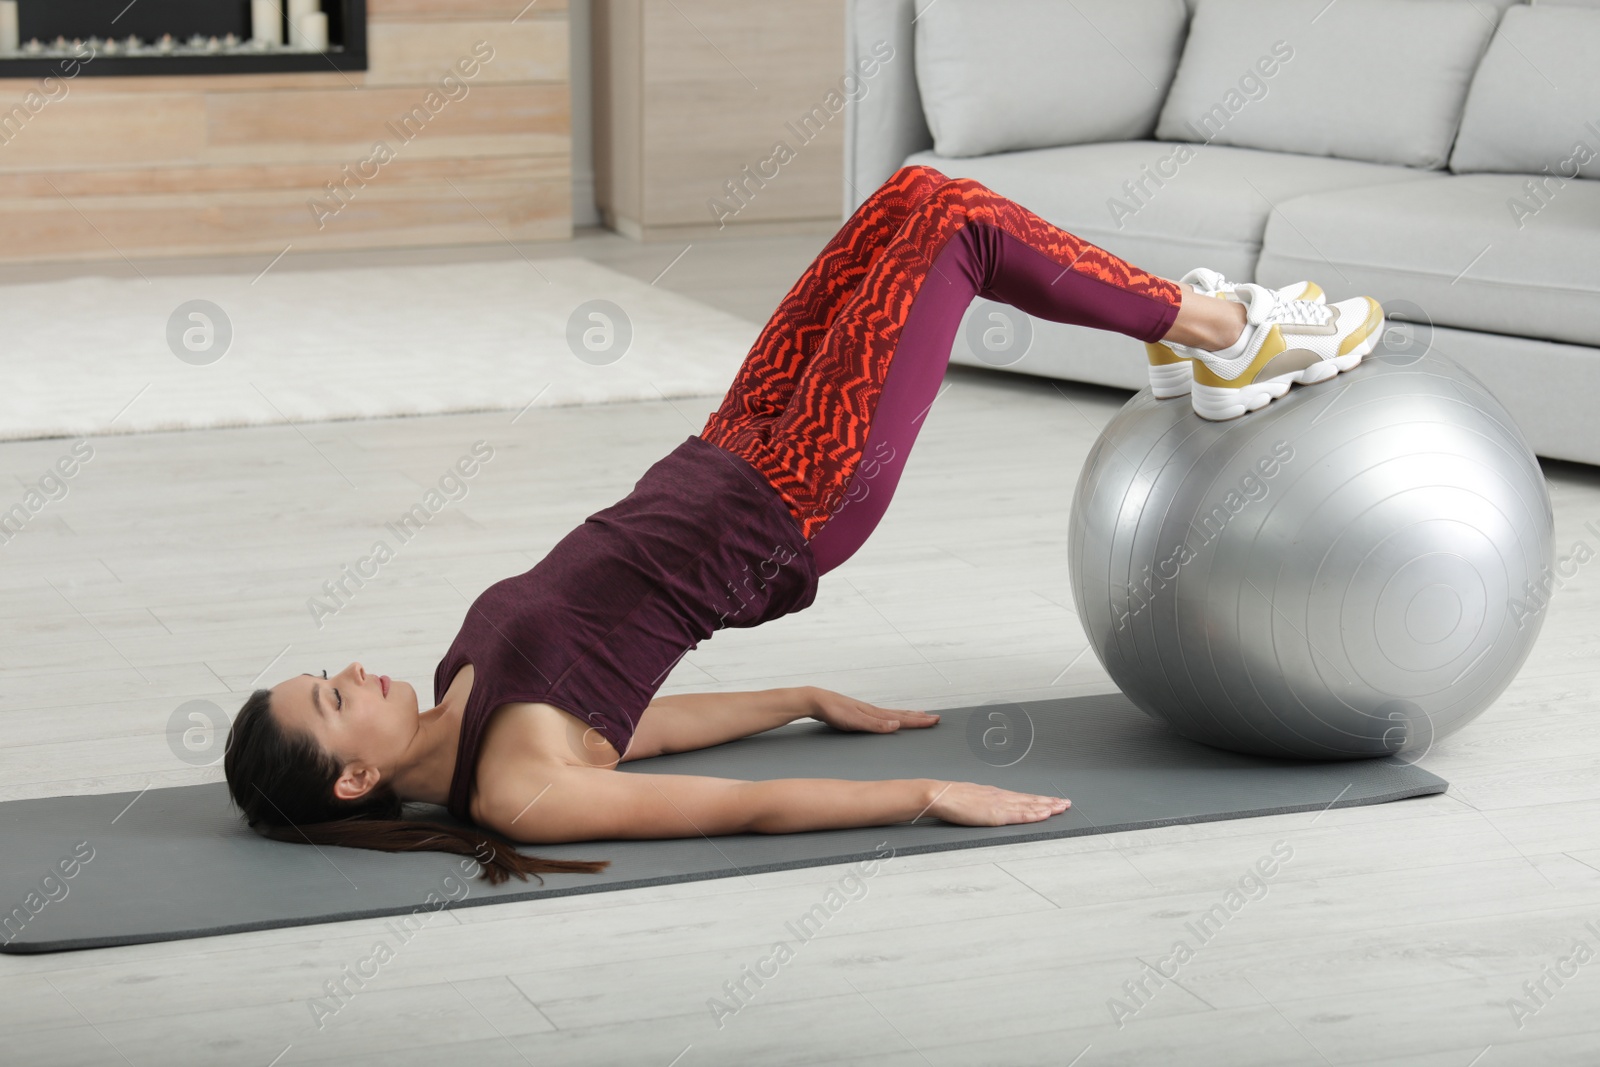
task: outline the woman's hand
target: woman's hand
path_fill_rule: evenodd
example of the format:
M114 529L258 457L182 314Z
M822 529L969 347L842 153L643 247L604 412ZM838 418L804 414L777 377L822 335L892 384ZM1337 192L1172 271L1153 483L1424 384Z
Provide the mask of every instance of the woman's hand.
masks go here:
M928 807L927 813L957 825L994 826L1041 821L1064 811L1071 806L1070 800L1060 797L1020 793L993 786L967 782L937 782L934 799Z
M894 732L902 726L918 728L936 725L939 720L938 714L902 709L886 709L832 691L811 687L807 689L810 705L807 714L839 730L883 733Z

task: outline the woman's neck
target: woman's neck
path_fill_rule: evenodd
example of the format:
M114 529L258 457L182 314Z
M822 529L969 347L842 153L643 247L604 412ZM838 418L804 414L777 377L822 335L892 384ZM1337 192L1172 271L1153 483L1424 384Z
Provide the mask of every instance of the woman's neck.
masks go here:
M438 705L420 714L418 730L393 776L392 786L403 800L447 805L454 773L462 723L472 681L472 667L468 665L458 672Z

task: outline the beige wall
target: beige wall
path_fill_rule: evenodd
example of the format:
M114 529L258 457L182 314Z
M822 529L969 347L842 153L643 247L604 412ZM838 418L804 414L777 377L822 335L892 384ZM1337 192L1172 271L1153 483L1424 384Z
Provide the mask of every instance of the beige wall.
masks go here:
M828 109L829 93L838 91L843 68L844 0L800 0L790 3L736 3L729 0L595 0L593 26L596 196L607 223L632 236L669 237L720 232L720 226L750 230L832 230L839 223L844 115ZM800 126L805 115L815 115L810 129ZM737 198L727 188L731 180L741 188ZM788 152L774 152L780 141Z
M12 262L145 255L359 248L566 238L571 232L571 143L567 5L564 0L541 0L518 17L527 0L369 0L369 71L235 76L75 78L52 87L50 101L12 120L0 142L0 260ZM449 68L473 55L481 40L494 52L451 98L437 89ZM0 79L0 119L41 89L37 79ZM423 117L409 141L391 124L420 106ZM347 191L337 198L326 187L332 181Z

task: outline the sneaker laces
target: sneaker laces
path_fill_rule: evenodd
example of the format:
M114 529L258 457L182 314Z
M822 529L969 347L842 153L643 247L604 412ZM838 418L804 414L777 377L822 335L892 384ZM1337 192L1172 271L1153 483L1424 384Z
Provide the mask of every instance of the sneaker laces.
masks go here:
M1279 301L1265 313L1264 321L1269 322L1305 325L1325 325L1329 320L1332 311L1327 305L1311 300L1285 299Z
M1247 303L1247 324L1254 325L1277 323L1308 325L1324 325L1331 321L1332 309L1326 305L1313 300L1290 299L1282 297L1275 291L1253 283L1245 283L1238 287L1237 295Z

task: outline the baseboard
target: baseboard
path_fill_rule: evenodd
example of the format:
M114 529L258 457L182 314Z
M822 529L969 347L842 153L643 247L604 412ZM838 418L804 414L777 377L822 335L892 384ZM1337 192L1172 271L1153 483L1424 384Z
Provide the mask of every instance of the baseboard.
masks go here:
M645 242L691 241L744 236L776 236L831 235L837 231L843 221L838 218L737 222L732 222L720 227L712 223L644 226L635 220L616 215L608 210L602 210L603 225L633 240Z

